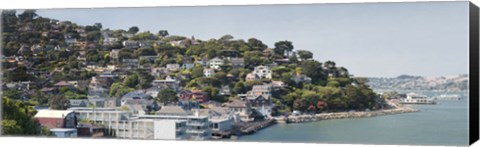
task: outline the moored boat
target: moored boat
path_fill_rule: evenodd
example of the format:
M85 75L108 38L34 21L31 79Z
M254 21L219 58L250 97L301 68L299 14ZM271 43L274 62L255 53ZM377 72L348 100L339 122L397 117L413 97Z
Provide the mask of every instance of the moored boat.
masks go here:
M402 99L401 99L399 103L404 104L436 104L436 101L431 98L427 97L427 96L414 93L409 93L406 98Z
M443 94L434 98L436 99L434 100L461 100L461 96L457 94Z

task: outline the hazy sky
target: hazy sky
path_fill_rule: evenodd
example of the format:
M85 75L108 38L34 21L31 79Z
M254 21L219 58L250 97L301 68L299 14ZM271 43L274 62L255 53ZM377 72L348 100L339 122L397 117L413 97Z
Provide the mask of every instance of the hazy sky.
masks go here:
M292 41L295 49L303 49L313 51L315 59L320 61L333 60L340 66L348 68L353 75L360 76L393 77L402 74L429 76L455 75L468 73L468 2L429 2L427 3L389 3L290 5L234 6L188 7L127 8L91 9L72 9L38 10L39 15L61 20L68 20L83 25L91 25L98 21L106 28L127 30L130 26L138 26L141 31L157 32L158 30L165 29L172 35L194 36L199 39L206 40L213 38L218 38L229 33L237 39L247 39L253 37L261 40L271 48L276 41L283 40Z

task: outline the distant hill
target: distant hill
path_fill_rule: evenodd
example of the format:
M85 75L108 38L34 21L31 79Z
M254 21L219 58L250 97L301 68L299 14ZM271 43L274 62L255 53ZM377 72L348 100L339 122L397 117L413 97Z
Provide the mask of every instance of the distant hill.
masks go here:
M469 89L468 80L469 82L469 77L468 73L463 75L451 76L431 77L427 77L407 75L401 75L397 77L393 78L386 78L372 77L368 78L369 80L369 84L373 89L380 90L433 90L456 91L461 91Z

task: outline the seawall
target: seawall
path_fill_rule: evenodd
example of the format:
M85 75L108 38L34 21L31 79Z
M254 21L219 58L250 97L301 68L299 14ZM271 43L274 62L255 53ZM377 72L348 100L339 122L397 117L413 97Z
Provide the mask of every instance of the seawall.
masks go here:
M384 110L380 110L365 112L364 111L360 112L339 112L327 113L323 113L312 115L307 115L291 116L280 118L275 118L276 122L279 123L297 123L310 122L323 120L334 119L355 118L361 118L379 116L396 114L405 113L417 112L418 110L410 108L404 107L401 107L397 108Z

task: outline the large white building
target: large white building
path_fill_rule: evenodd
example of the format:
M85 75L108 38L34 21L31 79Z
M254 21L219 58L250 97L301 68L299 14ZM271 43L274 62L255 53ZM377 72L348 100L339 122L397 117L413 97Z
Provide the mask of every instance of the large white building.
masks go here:
M145 115L137 117L140 119L145 119L166 120L175 120L180 121L182 120L187 122L186 125L186 133L185 138L187 139L200 140L207 140L211 138L211 133L210 124L208 120L208 117L196 116L176 116L170 115L172 116L164 115Z
M130 111L120 111L116 109L112 108L82 108L78 107L76 108L71 108L68 110L74 111L76 116L78 120L89 120L95 123L96 124L103 124L108 132L107 134L112 134L112 136L116 136L116 133L120 132L125 129L124 127L124 123L128 123L129 119L133 117L133 113Z
M167 120L145 119L134 119L136 120L131 120L126 123L121 124L123 129L116 133L118 138L139 139L149 139L170 140L181 140L186 138L186 132L187 128L186 125L186 121L178 120Z

